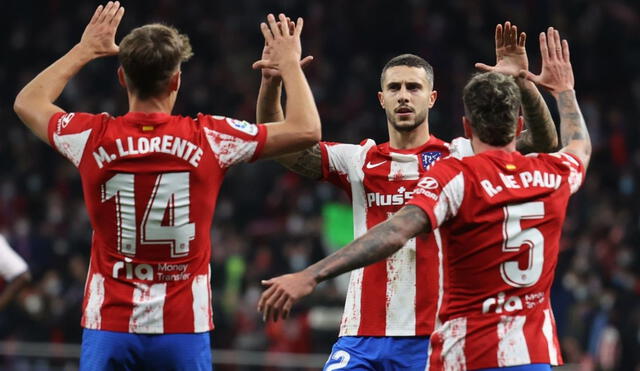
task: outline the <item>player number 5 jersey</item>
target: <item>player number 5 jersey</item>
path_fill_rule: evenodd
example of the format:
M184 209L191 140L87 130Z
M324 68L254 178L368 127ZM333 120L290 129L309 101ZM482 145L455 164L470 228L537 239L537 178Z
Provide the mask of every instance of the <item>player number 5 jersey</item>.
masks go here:
M436 327L431 338L430 370L456 370L503 367L535 363L557 365L562 363L550 301L550 290L557 261L558 245L570 195L578 190L584 175L584 168L576 157L567 153L521 155L516 152L490 151L462 159L449 158L440 161L419 181L409 205L418 206L426 212L433 228L439 227L443 238L449 242L442 252L443 290L439 294Z

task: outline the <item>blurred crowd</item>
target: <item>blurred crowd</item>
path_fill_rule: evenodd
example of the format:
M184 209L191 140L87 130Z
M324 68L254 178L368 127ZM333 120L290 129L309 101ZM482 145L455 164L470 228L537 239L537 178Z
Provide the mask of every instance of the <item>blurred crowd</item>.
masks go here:
M287 15L304 17L303 54L316 57L306 71L321 114L324 140L356 143L367 137L386 142L385 117L376 100L381 68L394 55L410 52L422 56L434 66L438 102L430 113L431 132L446 141L461 134L462 87L473 71L473 62L494 62L494 26L509 19L528 35L527 48L532 71L539 72L538 33L553 24L570 43L577 94L593 140L594 156L583 188L570 203L552 297L565 362L578 364L586 370L640 370L640 126L637 122L640 104L640 3L632 1L562 0L473 1L375 0L310 2L287 0L188 1L157 0L124 2L126 11L117 39L137 26L151 22L170 23L190 36L196 57L183 66L183 80L175 111L179 114L213 113L253 121L260 74L249 67L259 58L263 42L258 25L267 13L285 11ZM97 2L11 0L0 2L2 48L4 57L0 59L0 119L4 134L0 136L0 230L29 265L35 280L10 307L0 313L0 340L80 343L79 319L92 230L83 204L80 180L74 166L35 137L19 122L11 107L18 89L77 42ZM212 253L215 329L212 343L215 348L328 353L337 335L345 284L339 280L326 283L310 299L297 306L291 319L277 324L263 324L255 309L261 290L260 279L303 268L336 248L324 229L326 204L349 203L348 197L329 184L310 181L287 172L274 162L260 162L231 169L220 194L212 233ZM127 112L126 98L116 79L117 58L93 61L69 84L58 103L69 111L108 112L117 115ZM554 100L545 95L552 111L556 116Z

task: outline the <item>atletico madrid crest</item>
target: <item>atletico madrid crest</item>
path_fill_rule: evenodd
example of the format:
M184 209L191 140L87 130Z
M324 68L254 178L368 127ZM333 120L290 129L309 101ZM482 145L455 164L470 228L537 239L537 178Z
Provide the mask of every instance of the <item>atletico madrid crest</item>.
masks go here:
M442 153L438 151L428 151L430 152L425 152L421 153L421 162L424 170L427 170L430 165L440 157L441 157Z

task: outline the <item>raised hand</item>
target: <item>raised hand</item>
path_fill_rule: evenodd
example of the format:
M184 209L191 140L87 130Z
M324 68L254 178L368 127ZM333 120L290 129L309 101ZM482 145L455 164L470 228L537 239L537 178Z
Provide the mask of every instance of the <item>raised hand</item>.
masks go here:
M119 50L118 46L115 42L115 35L119 24L124 14L124 7L121 6L119 1L110 1L103 7L102 5L98 6L94 14L89 23L86 27L81 38L79 45L95 57L99 57L113 55L117 54Z
M539 38L542 61L542 70L540 74L536 75L526 70L520 71L520 76L526 78L536 84L544 87L557 98L559 93L568 90L573 90L574 86L574 79L572 67L570 61L570 55L568 41L560 39L559 32L552 27L549 27L546 34L544 32L540 34Z
M269 80L273 79L278 80L281 78L280 70L274 67L270 67L260 68L260 62L262 61L271 59L271 53L270 48L266 43L264 47L262 53L261 60L254 62L252 68L257 69L261 69L262 75L263 78ZM300 62L300 66L303 68L310 64L310 62L315 58L312 56L305 56Z
M281 317L286 320L294 303L301 298L311 293L316 286L316 282L311 275L304 271L296 273L289 274L270 279L262 282L263 285L268 287L262 294L258 304L258 311L262 313L264 322L271 320L276 321Z
M512 24L507 20L504 25L498 24L495 31L496 63L495 67L480 63L476 63L475 67L483 71L489 71L496 72L511 76L518 77L521 70L528 70L528 60L525 47L526 35L524 32L518 33L517 26Z
M276 70L281 71L281 67L291 62L300 63L301 49L300 35L303 27L303 22L302 18L298 18L296 24L292 26L291 22L287 20L286 16L280 13L278 23L272 14L267 15L267 23L261 23L261 30L265 39L266 57L263 49L263 59L252 64L254 69L268 69L272 71Z

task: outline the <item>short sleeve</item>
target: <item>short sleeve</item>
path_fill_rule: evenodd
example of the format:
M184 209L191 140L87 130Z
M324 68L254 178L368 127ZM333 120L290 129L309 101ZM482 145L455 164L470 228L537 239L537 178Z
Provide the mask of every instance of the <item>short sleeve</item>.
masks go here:
M91 134L97 127L103 123L104 118L109 116L106 114L73 113L57 112L50 118L48 129L48 137L50 145L73 163L78 168L85 148Z
M198 120L203 126L206 138L215 157L222 168L227 168L239 163L254 161L259 158L267 137L267 126L260 124L252 124L246 121L238 120L221 116L217 116L198 114Z
M12 280L21 274L27 271L27 265L23 259L11 248L5 238L0 235L0 276L6 281L10 281Z
M569 152L557 152L548 155L555 158L555 161L559 161L563 166L569 169L569 174L567 178L567 182L569 186L570 191L571 195L578 191L583 182L586 171L582 162L577 156Z
M439 227L448 220L457 215L464 198L464 174L456 159L450 157L438 162L425 173L423 177L419 180L413 194L413 198L406 204L418 206L427 214L434 229Z
M322 165L322 179L331 183L343 189L349 189L350 185L350 178L358 178L358 173L362 173L362 168L367 151L376 143L371 140L367 140L359 145L329 142L320 142Z

